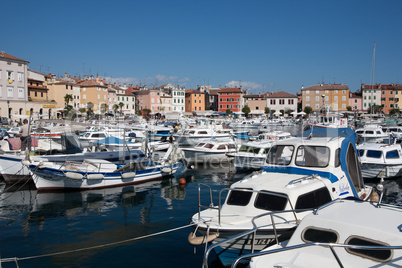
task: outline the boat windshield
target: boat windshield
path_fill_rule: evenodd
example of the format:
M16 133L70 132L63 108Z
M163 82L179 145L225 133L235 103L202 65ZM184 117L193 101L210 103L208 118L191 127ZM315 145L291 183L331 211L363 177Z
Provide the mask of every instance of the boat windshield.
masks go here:
M303 145L298 147L296 159L296 165L300 166L311 167L324 167L328 166L330 158L330 150L328 147L324 146L307 146Z
M267 158L267 162L268 164L279 165L289 165L292 159L294 149L294 145L276 145L271 148L271 149L268 154Z

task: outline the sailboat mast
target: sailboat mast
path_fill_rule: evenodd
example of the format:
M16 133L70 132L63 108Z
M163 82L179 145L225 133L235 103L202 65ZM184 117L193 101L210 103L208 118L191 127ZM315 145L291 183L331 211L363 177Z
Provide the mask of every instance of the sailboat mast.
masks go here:
M374 78L375 62L375 54L376 42L374 42L373 57L372 70L372 74L371 91L371 115L373 112L373 92Z

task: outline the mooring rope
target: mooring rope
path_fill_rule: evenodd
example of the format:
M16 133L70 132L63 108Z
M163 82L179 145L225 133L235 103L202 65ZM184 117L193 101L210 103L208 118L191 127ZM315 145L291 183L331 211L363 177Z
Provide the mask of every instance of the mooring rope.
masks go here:
M193 224L189 224L187 225L167 230L152 234L150 234L139 237L132 238L125 240L114 242L109 243L101 245L94 246L83 248L52 253L40 255L24 257L19 258L17 257L0 259L0 266L2 264L1 263L10 262L16 262L17 268L18 266L18 261L21 261L33 259L45 257L48 257L60 255L71 253L79 252L89 250L102 248L116 245L134 241L143 239L160 235L175 231L193 226Z

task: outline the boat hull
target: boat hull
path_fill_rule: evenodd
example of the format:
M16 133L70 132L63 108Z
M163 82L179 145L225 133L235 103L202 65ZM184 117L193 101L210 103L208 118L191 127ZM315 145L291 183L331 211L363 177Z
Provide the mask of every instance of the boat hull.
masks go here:
M32 165L29 167L33 174L33 180L38 191L61 190L82 190L106 188L120 186L142 183L148 181L154 180L174 174L177 170L180 164L178 163L171 166L169 165L151 167L135 171L135 177L124 178L123 174L128 172L117 172L95 173L88 173L76 171L69 171L50 168L42 168ZM70 178L73 176L67 176L66 173L73 173L78 177L82 176L82 179ZM89 175L103 175L96 178L90 179ZM164 172L164 168L169 168L171 172Z
M363 163L361 164L362 176L365 178L388 178L397 177L402 175L402 164L400 165L385 165L377 164Z

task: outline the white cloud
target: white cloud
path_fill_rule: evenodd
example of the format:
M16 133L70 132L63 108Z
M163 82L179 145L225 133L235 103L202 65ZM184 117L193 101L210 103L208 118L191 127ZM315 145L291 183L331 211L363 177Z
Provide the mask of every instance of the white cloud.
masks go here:
M256 82L240 81L231 81L225 84L226 87L238 87L242 86L243 89L249 89L249 91L255 92L264 91L264 93L266 89L266 85L257 83Z

